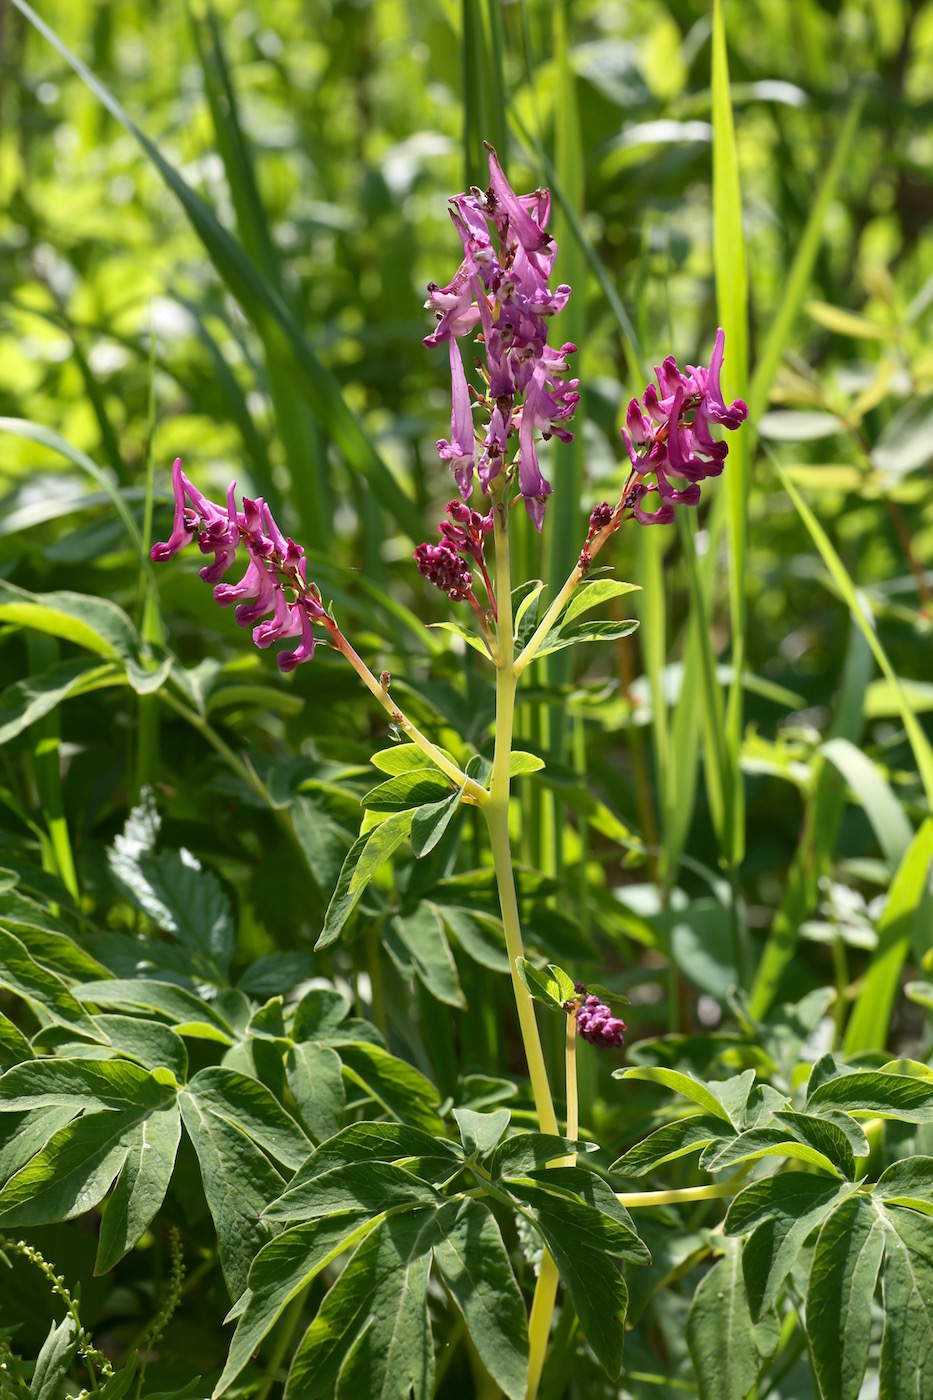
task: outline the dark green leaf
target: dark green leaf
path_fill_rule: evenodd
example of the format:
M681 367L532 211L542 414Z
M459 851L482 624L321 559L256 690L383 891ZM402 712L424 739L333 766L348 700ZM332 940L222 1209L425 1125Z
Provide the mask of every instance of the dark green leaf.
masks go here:
M151 1113L124 1138L126 1157L116 1185L105 1206L101 1223L95 1273L106 1273L136 1244L159 1211L173 1173L181 1126L177 1105L173 1103L170 1107Z
M188 1095L196 1099L199 1111L224 1120L246 1134L267 1153L288 1168L296 1170L312 1151L312 1144L292 1117L283 1109L269 1089L257 1080L224 1066L213 1066L200 1071L188 1084Z
M78 1034L99 1042L103 1039L101 1033L62 980L35 961L25 946L16 936L0 926L0 985L33 1005L41 1007L50 1018Z
M900 1400L907 1396L921 1398L933 1393L933 1227L928 1216L890 1204L884 1210L885 1232L885 1257L882 1278L885 1321L880 1364L880 1400Z
M440 1002L463 1009L466 1003L460 984L455 962L445 936L439 909L430 902L421 902L413 912L396 915L389 920L384 935L386 945L406 977L413 971L431 994Z
M436 846L448 829L458 812L464 788L439 801L421 806L414 812L411 823L411 838L412 848L416 857L420 858L430 853Z
M814 1367L825 1400L857 1400L867 1363L871 1330L871 1306L884 1247L884 1229L881 1219L862 1196L850 1196L831 1214L822 1227L815 1250L808 1287L806 1324Z
M458 1126L464 1150L467 1156L483 1159L494 1149L509 1125L512 1112L506 1108L484 1113L462 1108L453 1110L453 1114Z
M294 1044L286 1053L285 1066L288 1085L295 1102L299 1116L313 1139L320 1143L340 1131L345 1105L345 1093L339 1056L333 1049L313 1042Z
M808 1095L807 1108L835 1107L850 1112L858 1112L919 1123L933 1121L933 1080L922 1080L902 1075L878 1071L860 1070L822 1083Z
M361 1211L372 1215L399 1205L423 1205L440 1201L437 1193L427 1184L401 1167L388 1162L360 1161L337 1166L332 1170L299 1179L263 1211L263 1219L280 1222L305 1222L345 1212Z
M726 1254L704 1277L696 1290L687 1321L687 1342L696 1373L701 1400L744 1400L754 1384L761 1362L761 1352L775 1349L778 1338L777 1329L770 1327L757 1334L750 1315L740 1260L741 1251L736 1241L725 1241Z
M432 1133L441 1131L436 1109L439 1100L438 1092L428 1079L408 1063L398 1059L377 1045L359 1042L342 1046L339 1051L345 1072L392 1116Z

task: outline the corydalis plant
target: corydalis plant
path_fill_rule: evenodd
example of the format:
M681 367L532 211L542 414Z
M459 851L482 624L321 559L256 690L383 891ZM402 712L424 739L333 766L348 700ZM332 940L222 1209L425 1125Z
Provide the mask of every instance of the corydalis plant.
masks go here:
M450 463L464 502L471 498L475 465L484 494L506 466L511 437L519 438L516 460L519 490L527 511L540 531L550 488L539 467L535 431L570 442L572 435L566 427L580 398L576 379L566 380L568 355L577 348L568 342L556 350L547 344L547 319L564 308L572 290L567 285L547 286L558 247L546 228L550 211L550 193L546 189L516 196L502 170L494 150L488 144L490 183L485 192L476 188L451 198L451 217L463 244L464 259L447 287L429 284L426 306L436 313L438 324L424 345L448 344L452 384L451 439L437 442L440 458ZM460 342L471 340L478 330L486 362L476 362L486 388L482 395L468 385ZM479 407L485 429L475 430L471 397Z

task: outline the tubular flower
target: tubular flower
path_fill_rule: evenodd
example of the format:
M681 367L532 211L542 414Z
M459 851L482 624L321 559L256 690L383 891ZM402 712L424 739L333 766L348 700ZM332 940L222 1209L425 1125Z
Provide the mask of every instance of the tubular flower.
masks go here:
M636 398L630 401L622 434L637 481L625 502L632 507L635 518L644 524L671 523L675 504L698 505L701 481L721 474L729 445L713 438L709 427L712 422L734 431L747 418L748 408L741 399L725 405L720 382L724 348L724 331L718 329L709 368L688 366L686 375L678 370L674 357L669 355L655 371L658 383L647 387L640 402ZM644 510L643 499L656 493L660 501L654 511ZM671 476L687 484L674 486Z
M214 553L214 562L199 570L203 580L213 584L215 600L222 606L235 605L235 619L240 626L253 626L253 642L262 649L283 638L300 637L296 650L278 653L277 664L286 673L313 656L315 643L311 623L326 616L315 586L306 582L307 563L302 548L283 535L263 499L242 498L243 511L237 512L232 482L228 490L226 507L219 507L200 493L183 473L180 458L173 464L172 477L175 506L173 529L169 541L152 546L151 557L156 562L166 560L195 539L202 554ZM248 568L237 585L218 581L231 566L240 543L246 546L249 556Z
M593 994L587 995L585 984L575 983L577 996L564 1003L564 1010L576 1017L577 1033L591 1044L603 1049L621 1047L624 1043L625 1023L613 1016L610 1007Z
M438 325L424 342L429 348L448 341L452 383L451 439L437 442L440 457L451 464L463 501L470 500L475 466L484 493L504 467L511 437L518 438L517 477L526 509L540 530L550 486L539 468L534 433L569 441L573 435L565 428L579 400L578 379L567 379L567 355L577 348L569 343L555 349L547 345L547 319L564 308L572 290L564 284L551 291L548 282L558 247L546 230L551 198L546 189L519 196L511 189L493 149L489 148L490 183L486 191L474 190L451 198L451 217L464 246L464 261L447 287L429 283L426 307L434 311ZM487 388L482 397L469 389L459 341L479 331L487 363L479 368ZM474 426L469 396L472 391L485 416L485 430L479 433Z

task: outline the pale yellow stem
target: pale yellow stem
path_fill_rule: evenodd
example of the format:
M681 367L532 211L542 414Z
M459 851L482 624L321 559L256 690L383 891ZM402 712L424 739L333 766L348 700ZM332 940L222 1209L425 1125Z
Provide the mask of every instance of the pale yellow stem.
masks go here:
M634 1208L683 1203L734 1196L741 1188L741 1183L736 1180L713 1184L698 1187L638 1193L616 1193L617 1200L627 1208Z
M549 1253L544 1249L529 1322L529 1368L526 1400L536 1400L550 1338L550 1329L559 1278L557 1267Z

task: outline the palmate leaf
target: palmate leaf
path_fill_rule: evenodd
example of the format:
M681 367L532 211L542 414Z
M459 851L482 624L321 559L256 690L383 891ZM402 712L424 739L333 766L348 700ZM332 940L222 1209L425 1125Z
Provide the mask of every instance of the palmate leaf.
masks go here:
M871 1330L871 1305L884 1248L884 1228L881 1220L865 1197L854 1196L843 1202L821 1228L811 1268L807 1297L806 1324L815 1371L824 1400L857 1400L868 1359Z
M429 901L422 901L415 909L394 915L384 927L384 944L404 977L411 977L414 972L432 996L441 1002L462 1009L467 1005L460 984L456 965L445 935L440 910Z
M726 1125L722 1118L700 1113L662 1126L630 1149L610 1167L610 1171L629 1176L641 1176L673 1160L713 1144L720 1145L726 1142Z
M116 1187L104 1213L96 1270L103 1273L137 1243L160 1207L172 1175L180 1128L174 1087L165 1082L165 1070L151 1073L125 1060L46 1060L19 1066L0 1078L0 1110L7 1112L30 1111L34 1154L14 1171L0 1192L0 1220L13 1224L44 1224L72 1218L98 1205L116 1180Z
M53 1021L91 1040L100 1041L104 1038L73 993L59 977L36 961L21 940L0 925L0 985L34 1006L41 1008Z

